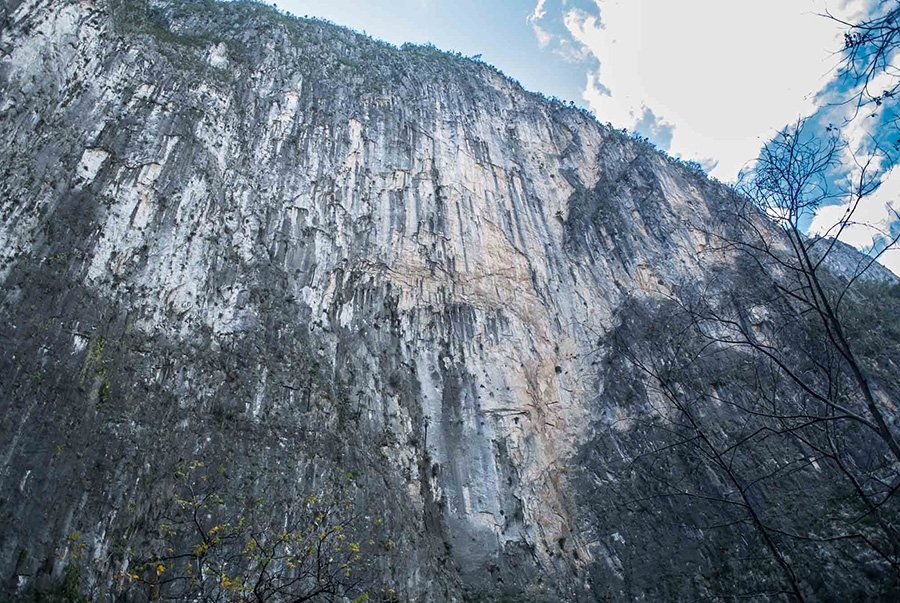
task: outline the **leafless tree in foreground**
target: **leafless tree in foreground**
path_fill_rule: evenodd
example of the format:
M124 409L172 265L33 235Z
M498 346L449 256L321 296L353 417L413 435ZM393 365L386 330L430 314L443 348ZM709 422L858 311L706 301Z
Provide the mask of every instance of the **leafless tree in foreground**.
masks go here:
M839 75L852 86L853 92L842 102L853 106L852 119L862 116L868 116L895 104L900 87L900 66L896 63L900 46L900 3L895 0L882 0L875 5L874 16L863 21L854 23L843 20L827 11L823 16L846 28ZM889 121L896 127L897 117ZM893 143L900 148L900 138Z
M765 147L751 177L740 185L730 216L734 229L728 233L705 233L718 242L717 250L736 253L756 266L761 274L771 275L772 291L763 299L756 300L757 311L774 311L785 317L817 320L825 337L819 344L834 354L835 363L817 368L815 379L807 372L802 372L774 346L748 332L739 315L728 315L709 306L695 313L696 320L729 344L747 346L774 363L809 395L842 416L866 426L885 443L896 461L900 461L900 442L887 412L896 406L890 395L875 387L864 363L860 361L847 334L841 308L852 287L877 261L878 254L861 261L846 279L834 274L832 259L841 233L850 226L859 207L879 186L875 165L879 155L872 153L865 162L856 164L855 178L846 189L832 183L833 169L847 152L836 135L824 140L808 133L801 122L783 131ZM847 211L825 236L807 237L801 223L824 204L837 199L845 199ZM856 389L856 397L844 388L834 388L838 373L849 376ZM896 245L896 236L884 249Z
M897 426L900 391L896 362L872 347L896 348L899 287L872 269L881 254L898 244L887 232L879 252L854 258L837 239L856 224L860 209L878 189L892 157L872 139L867 153L853 153L834 127L819 135L803 119L780 132L763 150L753 170L723 206L726 228L702 233L710 242L715 266L707 282L687 284L668 299L638 303L621 311L619 327L605 343L611 380L629 375L632 399L646 401L629 409L629 421L652 446L643 446L639 438L630 445L639 450L614 467L598 463L614 480L594 472L594 480L616 490L622 502L609 504L617 512L682 513L682 527L720 535L728 555L742 557L737 565L747 571L708 578L707 594L713 599L783 596L802 601L840 593L871 598L897 596L900 576L900 503L900 433ZM885 2L882 15L865 23L848 26L843 70L860 84L854 99L859 110L891 104L900 86L893 63L900 45L900 3ZM821 236L807 236L804 226L822 206L842 203L845 213ZM822 567L835 564L858 586L822 587ZM746 556L747 542L758 542L768 552L762 560ZM863 585L871 576L880 576L867 590ZM889 86L877 92L873 86L886 80ZM689 507L704 509L699 518ZM723 558L717 567L735 564ZM610 458L609 449L595 456Z

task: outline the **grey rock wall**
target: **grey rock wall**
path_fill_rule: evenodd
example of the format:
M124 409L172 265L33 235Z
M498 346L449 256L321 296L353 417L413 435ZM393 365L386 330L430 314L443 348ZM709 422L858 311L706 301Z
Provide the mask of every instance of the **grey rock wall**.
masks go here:
M715 268L737 270L733 257L712 250L708 234L728 228L717 216L729 192L576 111L532 95L487 66L422 47L394 48L324 23L286 18L261 5L129 0L7 0L0 11L0 459L0 572L21 587L60 574L67 561L67 536L78 531L87 543L92 585L99 588L120 570L147 523L151 499L168 486L172 464L192 458L224 465L248 490L287 500L314 492L336 471L353 471L360 485L358 504L384 519L395 547L383 555L382 573L406 601L438 601L506 595L571 600L642 597L614 549L621 533L587 520L593 499L581 470L586 449L601 440L607 460L634 442L635 433L609 428L608 416L628 412L621 374L605 372L600 339L617 325L625 300L668 297L681 283L702 281Z

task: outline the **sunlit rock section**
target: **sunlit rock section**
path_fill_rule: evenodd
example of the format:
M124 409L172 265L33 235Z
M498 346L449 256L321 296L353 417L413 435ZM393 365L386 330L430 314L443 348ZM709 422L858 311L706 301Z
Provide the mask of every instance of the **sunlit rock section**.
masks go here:
M397 49L327 24L283 17L262 5L181 1L105 0L7 1L0 15L0 283L0 572L26 587L62 574L74 532L87 544L91 587L104 590L144 539L154 497L167 489L174 464L193 458L224 466L247 490L280 499L305 498L333 474L350 472L359 485L358 506L384 519L393 545L379 561L384 580L410 601L462 600L464 593L591 601L590 566L616 567L609 552L620 534L583 531L574 474L583 446L603 432L631 441L627 403L610 393L609 376L599 368L601 343L624 300L666 298L678 283L701 279L705 265L731 262L708 238L728 191L576 111L535 96L483 64L420 47Z

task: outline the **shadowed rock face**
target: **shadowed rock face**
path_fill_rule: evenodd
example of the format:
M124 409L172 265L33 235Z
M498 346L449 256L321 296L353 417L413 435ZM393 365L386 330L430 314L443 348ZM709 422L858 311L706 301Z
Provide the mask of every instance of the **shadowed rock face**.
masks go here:
M352 472L359 485L357 505L383 518L395 545L380 562L384 579L411 601L461 600L464 592L568 600L640 596L642 578L621 567L620 532L593 519L593 492L605 458L637 444L626 422L609 421L636 394L616 380L637 378L607 369L599 342L620 320L626 300L656 300L717 270L741 271L727 254L709 251L709 233L726 229L716 216L728 199L727 191L578 112L532 95L487 66L422 47L392 48L328 24L286 18L261 5L129 0L6 1L0 12L0 517L0 574L18 584L34 584L63 570L68 535L78 531L86 543L92 584L101 589L123 565L149 521L153 499L171 485L171 467L190 458L224 466L246 490L285 501L315 493L334 472ZM630 530L627 543L641 549L655 537ZM715 547L699 547L697 564L715 563Z

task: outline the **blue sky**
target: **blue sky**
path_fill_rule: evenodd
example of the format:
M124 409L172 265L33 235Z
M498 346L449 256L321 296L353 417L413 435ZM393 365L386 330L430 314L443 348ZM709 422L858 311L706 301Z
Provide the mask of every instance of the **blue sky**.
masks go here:
M844 29L819 15L826 10L851 22L872 14L879 0L688 0L327 0L280 0L278 7L296 15L321 17L395 44L430 42L442 49L481 56L529 89L574 102L593 111L599 120L642 133L671 155L700 162L715 177L730 182L757 156L760 147L785 125L807 116L823 127L843 119L828 103L847 88L834 78ZM898 227L892 213L893 199L900 195L900 178L894 177L860 210L860 223L841 237L860 248L877 246L887 232ZM867 133L877 130L878 119L860 120L847 135L857 147L864 144ZM844 210L838 205L823 210L810 227L824 231L827 221ZM884 262L900 274L899 252L886 255Z

